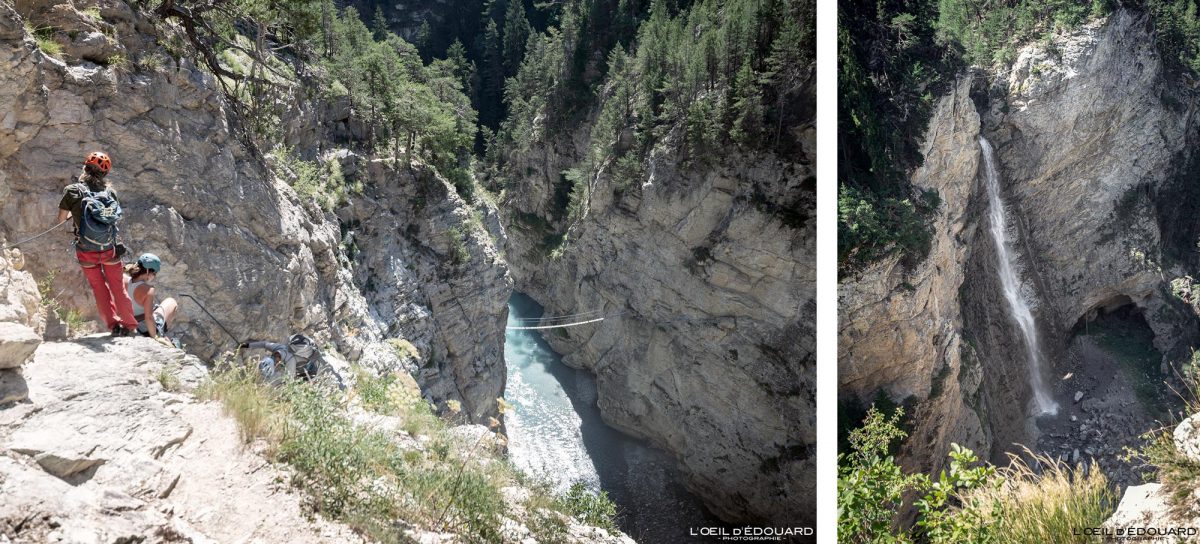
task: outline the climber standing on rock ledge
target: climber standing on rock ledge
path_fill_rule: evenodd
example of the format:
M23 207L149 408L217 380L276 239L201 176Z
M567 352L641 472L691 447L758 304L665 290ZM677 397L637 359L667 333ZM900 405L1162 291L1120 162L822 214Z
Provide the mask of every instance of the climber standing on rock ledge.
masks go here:
M85 160L83 169L75 182L66 187L59 205L58 222L63 222L69 217L74 219L76 257L93 292L100 316L113 336L130 336L139 325L134 317L131 298L125 288L121 258L125 248L119 241L117 224L123 214L115 193L105 178L111 169L111 159L104 152L91 152Z

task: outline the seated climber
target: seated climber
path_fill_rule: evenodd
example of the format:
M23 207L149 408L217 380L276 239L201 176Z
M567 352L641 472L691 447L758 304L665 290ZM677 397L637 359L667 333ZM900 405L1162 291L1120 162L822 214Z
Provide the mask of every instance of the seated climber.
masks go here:
M174 298L167 298L160 303L155 303L156 289L152 284L161 268L161 261L155 254L143 253L135 263L126 266L125 271L129 276L126 280L128 294L132 300L134 316L137 322L136 329L138 333L152 338L168 346L173 345L165 336L177 312L178 304ZM150 315L151 319L147 319L147 308L151 308Z
M330 374L336 381L339 387L343 387L341 379L324 360L322 354L312 339L303 334L298 333L291 336L286 344L263 341L250 341L241 343L238 349L265 349L271 353L261 359L258 366L263 379L271 383L279 383L286 379L299 378L310 381L323 372Z

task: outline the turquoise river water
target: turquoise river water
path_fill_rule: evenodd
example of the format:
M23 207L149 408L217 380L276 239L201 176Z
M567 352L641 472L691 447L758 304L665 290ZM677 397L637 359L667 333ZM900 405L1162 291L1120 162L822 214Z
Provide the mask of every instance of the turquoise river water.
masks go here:
M576 482L583 482L594 491L605 490L619 509L618 526L641 544L693 542L689 529L721 525L681 483L674 461L663 452L617 431L603 422L597 405L595 380L589 373L566 366L536 330L507 330L504 359L509 373L505 398L514 405L514 411L505 416L511 458L519 468L564 490ZM519 319L541 317L542 309L534 300L515 292L509 302L509 325L515 325Z

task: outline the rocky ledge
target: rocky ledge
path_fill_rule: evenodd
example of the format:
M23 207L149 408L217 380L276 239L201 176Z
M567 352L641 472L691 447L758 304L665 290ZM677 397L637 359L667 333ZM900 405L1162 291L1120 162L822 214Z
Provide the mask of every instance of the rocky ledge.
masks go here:
M1159 544L1194 542L1200 537L1195 531L1200 531L1200 512L1195 508L1200 502L1200 488L1193 489L1185 504L1171 500L1172 491L1160 483L1148 483L1143 485L1127 487L1117 509L1104 524L1104 528L1114 535L1123 534L1118 532L1133 529L1151 531L1137 541ZM1190 417L1178 425L1173 432L1173 442L1178 453L1192 463L1200 464L1200 413Z
M243 444L236 421L224 414L218 402L197 400L192 393L209 373L201 360L145 338L112 338L93 336L70 341L41 343L19 378L28 393L24 400L0 404L0 522L0 542L361 542L364 538L349 527L312 513L302 495L289 485L289 466L268 462L258 442ZM517 486L502 489L505 504L505 542L528 542L532 531L519 520L527 517L529 490ZM633 544L627 536L564 518L563 542ZM404 536L422 543L462 543L462 535L407 528ZM478 424L452 428L452 434L470 437L491 432ZM360 424L388 430L387 417L361 418ZM397 441L419 444L423 438L392 429Z
M282 542L357 541L358 537L344 526L304 515L299 496L290 492L280 470L240 443L235 421L222 415L219 404L195 401L190 393L207 372L200 360L143 338L116 339L89 337L70 342L41 344L21 376L29 398L0 406L0 496L0 542L244 542L249 541Z

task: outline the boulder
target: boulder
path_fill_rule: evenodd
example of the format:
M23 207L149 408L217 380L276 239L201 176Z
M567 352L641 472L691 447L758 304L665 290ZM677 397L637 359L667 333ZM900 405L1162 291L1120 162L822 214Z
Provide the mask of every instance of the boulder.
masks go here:
M27 326L12 322L7 323L0 323L0 369L7 369L19 367L28 361L42 341L41 336L34 330Z
M1152 483L1143 485L1131 486L1126 489L1115 512L1104 522L1103 527L1113 535L1123 535L1123 531L1133 528L1147 529L1152 528L1165 532L1158 535L1151 534L1135 538L1139 542L1148 542L1154 544L1175 544L1183 542L1195 542L1197 537L1196 531L1200 526L1200 518L1184 509L1173 507L1168 491L1161 484ZM1184 532L1177 534L1165 534L1166 529ZM1199 498L1194 492L1190 498L1193 503Z
M6 369L0 371L0 405L11 402L20 401L28 398L28 388L20 369Z
M1195 414L1186 419L1177 426L1173 432L1173 441L1176 448L1179 452L1193 462L1200 463L1200 414Z
M0 542L159 542L164 541L217 542L251 541L274 542L361 542L349 528L305 515L300 497L280 483L287 477L241 443L234 420L222 414L220 404L200 402L187 393L206 372L199 360L145 338L88 337L69 342L43 344L20 373L30 392L30 402L0 410L0 497ZM166 391L159 375L176 372L184 392Z

